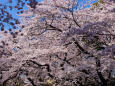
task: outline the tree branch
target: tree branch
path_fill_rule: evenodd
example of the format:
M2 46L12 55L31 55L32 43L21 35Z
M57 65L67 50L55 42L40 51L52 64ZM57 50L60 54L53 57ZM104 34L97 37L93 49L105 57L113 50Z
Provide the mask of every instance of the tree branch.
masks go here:
M30 82L32 85L33 86L38 86L36 85L35 85L34 81L30 78L27 78Z

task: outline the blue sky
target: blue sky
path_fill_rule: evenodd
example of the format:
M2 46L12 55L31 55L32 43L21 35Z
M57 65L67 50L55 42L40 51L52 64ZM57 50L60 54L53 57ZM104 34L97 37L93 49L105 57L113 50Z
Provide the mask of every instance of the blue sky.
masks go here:
M0 3L7 5L6 4L8 5L15 6L17 2L17 0L11 0L14 2L9 4L8 1L9 0L0 0ZM8 11L14 16L12 17L19 18L21 17L17 16L16 12L19 11L15 9L11 10L8 9ZM24 10L27 10L28 9L27 6L24 6ZM43 0L38 0L36 1L41 2Z
M83 6L82 5L87 3L87 2L91 0L79 0L80 5L79 3L79 5ZM99 0L92 0L91 3L91 4L97 2ZM86 8L92 7L90 5L86 5L88 6ZM80 3L85 2L82 4Z
M12 13L13 18L19 19L20 21L21 17L17 15L20 15L16 13L19 11L15 8L11 10L10 10L8 6L16 6L18 1L19 0L12 0L12 3L9 3L9 0L0 0L0 4L1 4L7 7L8 8L4 10L8 11L11 15ZM9 24L3 22L3 23L5 27L5 30L7 30L13 27ZM27 10L28 9L26 5L25 4L22 10ZM0 15L0 17L3 16L5 17L3 18L6 18L5 15ZM43 0L37 0L39 2ZM1 6L0 6L1 9L3 7ZM13 22L15 21L9 20ZM2 22L3 21L0 21L1 24ZM21 0L24 1L26 0ZM1 29L1 25L0 27ZM29 1L30 0L28 0L28 1ZM0 10L0 12L1 12L1 11Z

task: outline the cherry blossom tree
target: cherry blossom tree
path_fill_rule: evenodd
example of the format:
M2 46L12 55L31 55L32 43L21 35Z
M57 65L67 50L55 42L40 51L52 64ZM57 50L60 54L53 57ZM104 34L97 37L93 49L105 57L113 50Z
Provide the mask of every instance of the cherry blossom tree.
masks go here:
M115 17L114 8L115 3L113 1L109 2L108 1L98 2L98 7L96 4L92 4L93 7L80 10L78 10L80 7L77 0L44 0L43 2L37 3L35 7L29 6L29 10L20 15L22 18L21 24L17 25L20 29L16 31L17 33L0 33L2 34L0 50L0 82L2 86L114 86L115 82L115 33L114 26L115 28L114 17ZM89 4L90 2L86 3Z

